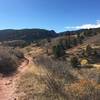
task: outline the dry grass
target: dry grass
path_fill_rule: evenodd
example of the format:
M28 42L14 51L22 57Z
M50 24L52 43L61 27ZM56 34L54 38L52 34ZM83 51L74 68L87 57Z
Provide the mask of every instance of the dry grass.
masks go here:
M73 69L70 64L69 61L56 60L52 59L44 54L43 53L43 49L40 50L39 47L36 55L34 50L30 53L33 55L33 62L32 60L29 67L29 70L22 76L17 84L17 88L18 100L99 100L100 96L100 81L99 83L100 75L100 70L96 69L79 69L81 70ZM35 50L37 49L32 49ZM35 59L34 57L35 55ZM33 51L33 54L32 53Z
M66 96L64 88L64 84L66 83L70 83L75 81L76 79L73 75L69 74L71 73L67 71L66 72L62 69L66 66L63 67L62 63L60 63L59 68L57 64L57 63L50 61L51 59L48 58L48 59L44 57L40 57L35 61L37 62L33 63L31 62L29 71L24 75L21 77L19 83L17 84L18 88L17 91L18 89L17 93L22 94L24 93L24 97L22 96L23 95L19 96L19 100L23 100L23 98L28 98L26 99L28 100L32 99L33 100L55 100L55 98L58 99L56 98L61 98L61 100L67 97ZM42 63L41 65L41 61L42 59ZM59 69L60 67L61 71ZM36 98L41 98L39 99Z
M33 73L27 72L29 73L27 73L23 76L22 77L19 84L17 85L19 86L18 89L20 91L16 91L21 95L19 95L18 100L99 100L100 96L100 85L95 82L96 81L86 80L80 80L73 83L67 84L65 84L60 78L60 80L56 78L50 74L49 73L45 76L37 75Z
M69 98L72 100L99 100L100 96L100 90L99 83L98 85L95 81L87 80L81 80L77 82L68 86L65 86L65 87L68 93L69 92L70 93Z

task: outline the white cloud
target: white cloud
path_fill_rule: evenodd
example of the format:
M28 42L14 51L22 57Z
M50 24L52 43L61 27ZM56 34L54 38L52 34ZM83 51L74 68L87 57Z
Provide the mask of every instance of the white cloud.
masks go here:
M95 28L99 28L100 26L100 20L96 20L96 24L84 24L79 26L75 26L69 27L70 26L64 28L68 29L77 29L75 30L80 29L86 29Z

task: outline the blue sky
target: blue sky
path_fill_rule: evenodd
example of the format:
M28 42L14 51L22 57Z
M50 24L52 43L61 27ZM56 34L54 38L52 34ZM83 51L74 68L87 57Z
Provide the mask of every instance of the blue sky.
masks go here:
M62 31L87 27L93 27L100 26L100 0L0 0L0 29L10 29L15 28L13 29L30 28L37 28L52 29L58 32ZM95 22L98 20L98 23Z

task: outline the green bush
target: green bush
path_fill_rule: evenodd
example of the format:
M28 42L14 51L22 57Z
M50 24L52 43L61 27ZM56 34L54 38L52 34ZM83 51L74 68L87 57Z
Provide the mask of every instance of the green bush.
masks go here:
M64 49L62 45L55 45L57 46L53 46L53 52L54 56L58 58L59 57L60 57L64 56L65 52Z

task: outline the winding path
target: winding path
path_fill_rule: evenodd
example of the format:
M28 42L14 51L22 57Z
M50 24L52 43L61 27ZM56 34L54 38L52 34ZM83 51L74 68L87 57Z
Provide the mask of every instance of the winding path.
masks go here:
M27 67L29 63L29 58L26 59L26 57L23 63L22 61L22 63L19 67L18 69L18 73L15 74L15 75L7 77L0 77L0 100L16 100L14 96L14 93L16 88L15 84L16 82L20 77L27 69L29 67Z

